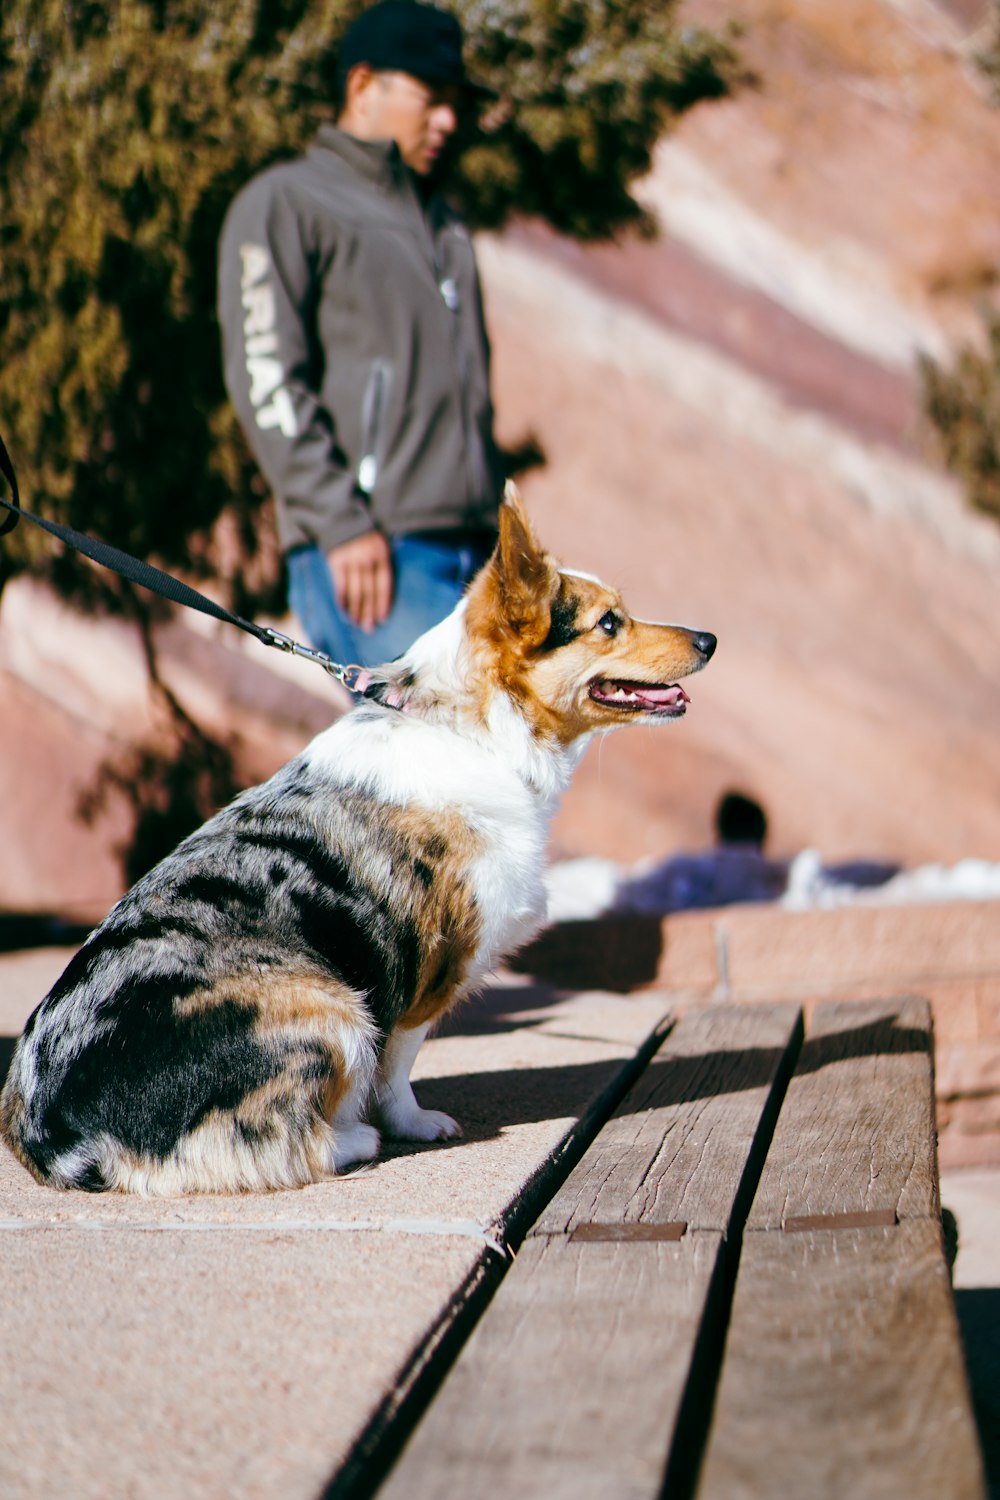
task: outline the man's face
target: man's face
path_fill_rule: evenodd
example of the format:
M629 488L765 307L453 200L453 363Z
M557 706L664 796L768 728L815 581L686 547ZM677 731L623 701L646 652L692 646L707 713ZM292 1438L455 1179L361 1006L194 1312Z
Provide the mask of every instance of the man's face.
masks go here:
M432 85L404 72L378 72L372 77L369 101L371 107L370 126L374 138L395 140L404 161L413 172L425 177L433 171L457 125L462 92L456 85Z

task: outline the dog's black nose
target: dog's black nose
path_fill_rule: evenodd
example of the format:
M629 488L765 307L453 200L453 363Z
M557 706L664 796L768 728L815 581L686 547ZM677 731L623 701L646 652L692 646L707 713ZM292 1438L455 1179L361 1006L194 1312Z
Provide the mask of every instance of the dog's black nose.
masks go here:
M706 661L712 657L717 645L717 639L713 634L706 632L698 632L694 634L693 641L696 650L703 656Z

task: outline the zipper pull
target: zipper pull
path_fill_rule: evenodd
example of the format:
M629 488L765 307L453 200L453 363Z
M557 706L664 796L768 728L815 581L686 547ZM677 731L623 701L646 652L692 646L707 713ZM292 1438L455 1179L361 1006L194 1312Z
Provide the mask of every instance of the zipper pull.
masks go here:
M367 453L360 462L357 473L357 486L365 495L370 495L374 489L377 472L377 459L373 453Z

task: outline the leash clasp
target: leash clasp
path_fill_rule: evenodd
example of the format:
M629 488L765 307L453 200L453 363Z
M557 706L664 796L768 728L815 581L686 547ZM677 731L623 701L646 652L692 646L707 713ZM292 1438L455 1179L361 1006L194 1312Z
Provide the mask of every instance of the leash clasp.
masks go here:
M340 664L333 661L327 654L302 644L270 627L264 627L263 638L267 644L286 653L302 657L323 667L325 671L349 691L356 694L363 694L371 681L371 676L367 668L356 664Z

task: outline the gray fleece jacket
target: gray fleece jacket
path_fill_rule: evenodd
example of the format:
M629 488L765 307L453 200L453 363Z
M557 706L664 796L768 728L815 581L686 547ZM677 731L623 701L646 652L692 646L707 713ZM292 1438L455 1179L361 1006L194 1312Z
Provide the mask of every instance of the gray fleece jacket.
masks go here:
M424 207L395 145L360 141L333 126L324 126L306 156L263 171L233 200L219 243L219 307L226 385L252 449L277 501L280 538L285 549L312 542L327 550L377 526L388 535L462 527L493 528L503 480L492 434L488 346L473 248L467 231L439 197Z

